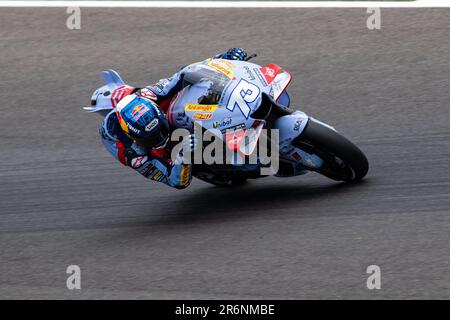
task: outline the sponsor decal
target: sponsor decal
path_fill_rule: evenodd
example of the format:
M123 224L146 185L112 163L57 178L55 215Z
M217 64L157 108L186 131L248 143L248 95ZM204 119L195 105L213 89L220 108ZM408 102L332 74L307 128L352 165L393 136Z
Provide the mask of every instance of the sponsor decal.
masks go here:
M150 164L144 169L145 170L141 173L146 177L148 177L156 171L158 171L156 167L154 165Z
M272 69L268 67L267 67L263 73L266 76L270 77L274 77L275 75L275 71Z
M291 79L291 75L289 73L285 72L279 72L271 84L272 87L275 92L275 99L278 99L285 90L286 88L289 84Z
M148 159L147 156L140 156L133 159L132 159L131 163L131 167L135 169L137 169L141 167L147 160Z
M159 123L159 120L157 119L152 120L145 128L145 131L148 132L152 131Z
M299 131L300 127L301 127L302 121L300 118L299 120L298 120L295 122L293 130L295 131Z
M152 180L157 181L161 181L163 177L163 173L162 175L161 171L159 171L155 173L151 178Z
M193 119L202 120L207 120L211 119L212 115L211 113L196 113L193 115Z
M234 75L233 71L228 68L227 66L222 63L221 62L212 60L208 64L208 66L212 67L212 68L221 73L226 75L226 76L231 79L235 76Z
M274 89L278 92L281 92L283 88L281 87L282 81L280 80L276 80L278 81L273 81L272 84L272 89Z
M185 111L184 111L176 114L175 120L178 124L182 126L186 126L189 125L190 121L190 118L187 116Z
M142 104L141 104L134 107L131 116L132 114L133 119L137 121L138 119L142 117L142 115L149 111L149 109L146 105Z
M227 128L221 130L222 133L227 133L235 131L239 131L245 128L245 124L243 123L239 123L241 124L238 124L234 126Z
M147 88L142 88L138 93L139 96L150 99L155 100L157 100L157 97L155 93L149 89Z
M243 130L235 130L237 131L227 129L225 130L221 130L226 132L225 135L225 139L227 147L233 150L237 151L241 142L245 135L245 131Z
M189 104L185 105L185 111L204 112L214 112L216 109L218 105L217 104L211 105L193 104Z
M269 85L268 84L265 78L262 74L260 70L257 68L253 68L253 70L256 75L261 83L265 86Z
M132 126L128 123L127 122L127 126L128 130L136 134L140 134L141 132L142 131Z
M234 65L231 61L227 60L221 60L220 63L225 64L227 67L231 68L235 68L235 63Z
M161 79L156 83L152 85L151 86L156 92L161 93L163 92L164 88L169 82L169 80L167 79Z
M182 167L180 177L180 184L184 186L186 186L189 182L189 178L190 170L189 165L183 164Z
M264 76L268 84L270 84L274 79L278 73L281 69L280 67L274 64L271 64L260 68L261 72Z
M232 122L232 118L225 118L221 120L223 121L214 121L213 124L213 128L221 128L229 126Z

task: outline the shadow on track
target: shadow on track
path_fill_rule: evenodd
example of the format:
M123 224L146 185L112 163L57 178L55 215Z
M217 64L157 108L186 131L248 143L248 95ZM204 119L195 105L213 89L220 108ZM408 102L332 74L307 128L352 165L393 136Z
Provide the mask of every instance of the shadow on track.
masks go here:
M251 182L243 186L228 188L207 187L179 199L167 208L167 214L149 222L149 224L174 224L218 222L222 220L246 218L253 216L261 217L274 214L274 210L279 209L295 210L295 214L312 214L315 207L319 205L319 201L325 201L331 204L336 199L354 188L361 188L368 181L362 181L357 184L339 183L331 182L325 185L316 183L302 185L297 182L291 183L277 183L275 179L272 183L259 184ZM308 210L302 210L307 203Z

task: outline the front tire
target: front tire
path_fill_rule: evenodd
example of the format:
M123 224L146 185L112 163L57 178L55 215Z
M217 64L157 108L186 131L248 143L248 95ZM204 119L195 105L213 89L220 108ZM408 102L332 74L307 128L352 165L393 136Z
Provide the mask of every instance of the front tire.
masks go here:
M367 174L369 167L368 160L362 151L350 141L332 129L322 124L310 119L302 133L293 141L293 145L308 153L318 155L324 162L320 169L313 170L331 179L339 181L355 182L361 180Z

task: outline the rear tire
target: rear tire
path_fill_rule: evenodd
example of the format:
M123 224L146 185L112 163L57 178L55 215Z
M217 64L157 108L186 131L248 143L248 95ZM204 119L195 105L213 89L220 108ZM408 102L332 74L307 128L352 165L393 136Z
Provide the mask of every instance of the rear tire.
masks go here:
M355 182L361 180L367 174L369 167L368 160L362 151L350 141L335 131L328 127L310 119L300 136L295 139L292 144L306 152L311 154L315 154L321 158L324 162L321 168L313 170L324 175L331 179L339 181Z

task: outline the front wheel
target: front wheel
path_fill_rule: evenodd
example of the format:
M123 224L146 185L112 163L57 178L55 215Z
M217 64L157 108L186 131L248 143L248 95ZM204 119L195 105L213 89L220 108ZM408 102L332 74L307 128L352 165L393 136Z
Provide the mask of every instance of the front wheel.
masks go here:
M330 128L322 124L310 119L302 133L293 141L293 145L310 154L315 154L323 160L323 165L319 168L313 170L331 179L339 181L355 182L360 180L367 174L369 166L367 158L361 150L346 138Z

